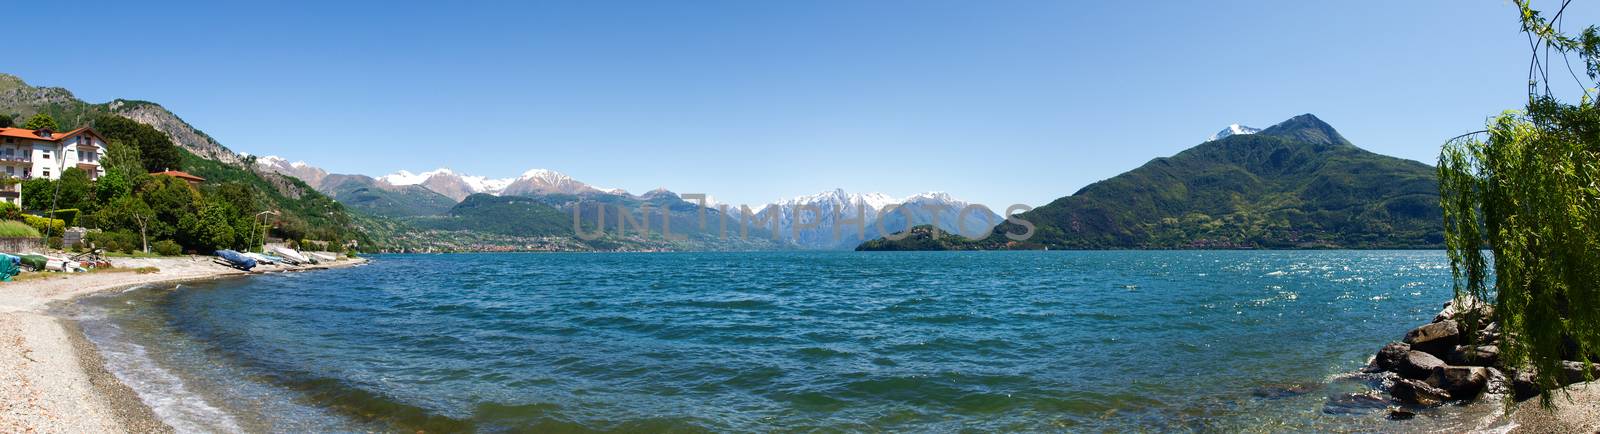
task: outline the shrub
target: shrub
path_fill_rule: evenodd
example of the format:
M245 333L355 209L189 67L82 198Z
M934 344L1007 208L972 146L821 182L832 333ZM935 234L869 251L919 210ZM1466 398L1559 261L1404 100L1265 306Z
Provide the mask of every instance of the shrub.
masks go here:
M43 233L47 232L53 234L64 234L65 223L59 219L47 219L42 217L31 215L24 215L24 221L30 226L39 232Z
M48 238L47 242L47 246L51 249L60 250L63 248L63 241L62 237L57 236Z
M163 256L176 256L182 253L182 247L176 242L169 240L162 240L153 243L152 248L155 252Z
M31 226L23 222L6 220L7 221L0 221L0 237L25 237L36 238L40 236L39 232Z
M20 208L16 205L5 202L0 202L0 219L16 221L23 221L23 214Z
M132 253L142 248L138 235L129 231L104 231L102 232L93 232L86 234L86 240L91 243L96 247L109 251L114 251L128 253Z
M52 213L52 217L62 220L67 225L77 225L77 218L81 213L79 209L62 209L56 210Z

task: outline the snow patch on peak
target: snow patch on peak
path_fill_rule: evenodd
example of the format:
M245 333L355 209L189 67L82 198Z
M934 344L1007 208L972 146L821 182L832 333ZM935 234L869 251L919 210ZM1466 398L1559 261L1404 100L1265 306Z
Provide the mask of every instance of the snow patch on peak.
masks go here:
M1217 133L1212 135L1207 141L1212 141L1235 135L1245 135L1258 133L1262 129L1241 125L1236 123L1230 125Z

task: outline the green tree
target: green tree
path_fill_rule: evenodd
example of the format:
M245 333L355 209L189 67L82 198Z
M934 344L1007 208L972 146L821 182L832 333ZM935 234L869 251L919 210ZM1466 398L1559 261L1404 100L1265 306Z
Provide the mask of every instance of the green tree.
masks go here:
M1524 112L1509 112L1489 121L1486 140L1473 133L1447 142L1438 165L1447 246L1458 298L1470 295L1482 300L1494 299L1494 315L1505 337L1499 341L1501 358L1508 367L1535 370L1543 406L1553 405L1552 394L1561 384L1562 361L1596 362L1600 344L1600 260L1600 158L1600 111L1587 91L1578 104L1563 103L1551 94L1546 68L1533 68L1529 75L1529 101ZM1524 31L1533 42L1533 65L1559 65L1544 56L1576 54L1586 65L1590 82L1600 79L1600 30L1591 25L1578 38L1559 33L1556 26L1522 1L1517 1ZM1487 258L1482 248L1486 245L1493 254Z
M50 201L54 194L53 181L42 178L34 178L22 182L21 188L22 202L22 206L25 210L34 211L43 211L50 207Z
M108 170L106 174L95 181L94 186L95 192L95 196L99 204L109 204L119 198L132 194L132 179L124 172L112 170Z
M107 144L107 151L102 161L108 175L112 173L120 173L127 179L131 181L137 174L149 173L145 169L139 149L136 144L131 144L118 140L109 140Z
M100 225L101 229L109 231L120 230L129 230L139 234L143 252L150 252L149 233L151 224L155 222L156 212L142 200L130 195L123 195L109 202L94 215L94 220Z
M47 114L43 113L39 113L32 116L23 124L21 128L35 130L46 128L57 131L61 129L54 118Z
M137 154L145 172L157 172L167 170L182 170L183 156L181 152L166 134L152 127L124 117L113 115L102 115L94 120L93 125L108 141L119 142L137 149Z
M184 217L180 223L179 239L180 243L200 251L208 251L226 248L237 248L236 228L231 218L235 213L231 206L222 200L207 200L200 208L198 213Z
M56 182L56 199L54 209L79 209L85 212L93 212L96 207L95 187L90 180L86 171L73 167L67 169L61 174L61 178Z
M146 203L155 211L155 220L150 224L149 237L155 239L165 239L175 237L182 221L186 218L192 218L198 211L201 201L200 193L183 180L165 176L148 176L136 191L136 195ZM198 247L185 244L185 246L192 248Z
M14 127L14 115L0 115L0 128L5 128Z

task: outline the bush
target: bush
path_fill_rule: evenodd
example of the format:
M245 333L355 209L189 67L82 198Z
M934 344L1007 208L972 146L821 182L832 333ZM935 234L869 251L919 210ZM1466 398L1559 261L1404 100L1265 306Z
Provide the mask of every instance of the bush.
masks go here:
M64 221L66 225L76 225L77 217L81 214L80 209L62 209L56 210L52 213L52 217Z
M16 221L23 221L23 214L20 208L16 205L6 202L0 202L0 219Z
M8 221L0 221L0 237L25 237L36 238L40 236L39 232L31 226L23 222L6 220Z
M47 219L42 217L31 215L24 215L24 221L30 226L40 233L60 234L64 234L65 222L59 219Z
M102 232L92 232L87 234L85 239L96 247L108 251L113 251L127 253L131 253L143 249L138 235L129 231L104 231Z
M51 249L60 250L63 248L63 241L62 237L57 236L48 238L47 242L47 246Z
M182 247L176 242L169 240L162 240L153 243L152 248L155 252L163 256L176 256L182 253Z

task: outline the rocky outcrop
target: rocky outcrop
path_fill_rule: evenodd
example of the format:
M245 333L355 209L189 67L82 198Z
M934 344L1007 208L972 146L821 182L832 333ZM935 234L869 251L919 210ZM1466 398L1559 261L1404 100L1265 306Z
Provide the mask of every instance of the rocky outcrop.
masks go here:
M107 104L107 108L110 112L150 126L167 134L175 144L203 158L233 164L239 163L241 159L239 155L223 146L210 136L198 130L174 114L157 104L149 102L117 99Z
M1456 400L1471 400L1485 394L1500 396L1510 394L1519 401L1539 395L1537 383L1540 374L1531 369L1518 369L1506 365L1500 354L1499 344L1502 336L1495 320L1493 307L1469 297L1464 300L1446 303L1432 322L1409 331L1401 342L1387 344L1376 353L1368 372L1392 372L1387 392L1398 401L1407 405L1430 406ZM1569 361L1563 362L1561 371L1556 373L1561 386L1600 378L1600 366Z

